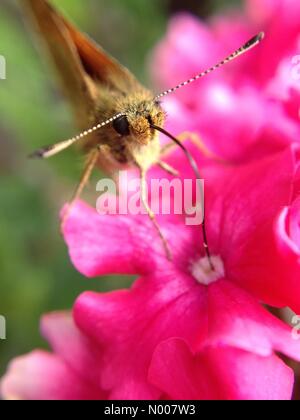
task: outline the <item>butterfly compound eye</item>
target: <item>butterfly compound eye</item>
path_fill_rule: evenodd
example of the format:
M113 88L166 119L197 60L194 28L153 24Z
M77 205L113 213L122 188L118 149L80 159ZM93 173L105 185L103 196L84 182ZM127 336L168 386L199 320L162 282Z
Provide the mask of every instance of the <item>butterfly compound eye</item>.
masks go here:
M118 118L113 122L113 126L117 133L121 135L122 136L126 136L130 135L129 123L126 116L122 116Z

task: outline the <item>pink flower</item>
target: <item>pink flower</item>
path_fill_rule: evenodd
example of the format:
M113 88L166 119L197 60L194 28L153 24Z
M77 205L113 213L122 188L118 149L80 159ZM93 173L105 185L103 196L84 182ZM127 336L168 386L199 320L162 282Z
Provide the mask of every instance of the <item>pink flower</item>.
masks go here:
M246 0L245 7L249 20L254 27L264 26L270 35L268 38L263 51L265 54L264 59L262 73L266 78L272 77L282 59L295 51L299 51L300 24L299 26L300 8L298 0Z
M56 313L42 318L42 331L44 336L51 344L55 354L40 350L16 359L10 364L7 376L1 381L1 395L7 399L38 400L82 400L101 399L105 398L105 393L101 391L97 385L96 370L100 360L100 353L96 346L93 346L90 339L82 334L75 326L70 313ZM92 365L96 371L91 370Z
M152 225L146 216L99 216L97 212L82 202L77 202L65 226L64 233L73 265L86 277L95 277L107 274L130 274L139 276L130 289L104 293L86 292L79 297L74 306L73 315L61 313L46 316L42 321L42 333L51 345L52 353L36 351L13 362L1 382L1 395L6 398L37 399L291 399L294 375L278 354L300 361L300 342L294 339L290 328L267 311L262 304L278 307L288 307L300 313L300 181L299 116L300 96L299 79L290 77L295 70L293 60L299 51L299 25L300 9L296 0L263 0L257 8L257 0L248 0L243 12L232 11L224 17L215 16L207 25L185 14L172 20L166 39L157 48L155 64L157 82L163 87L174 85L216 62L258 31L265 30L268 37L260 47L206 79L166 98L170 131L176 133L189 130L199 133L207 145L218 155L227 160L226 164L204 158L193 148L206 182L206 218L209 243L215 270L211 270L203 249L200 227L187 227L180 216L159 217L159 223L173 251L173 261L169 261ZM179 170L183 178L192 178L193 174L175 151L168 161ZM152 178L162 178L162 173L155 167L148 175Z
M169 130L175 134L189 130L198 133L210 149L220 156L234 162L244 162L277 152L293 142L299 142L300 136L299 114L300 110L300 9L297 0L266 1L248 0L244 11L233 10L223 16L215 16L207 24L185 13L172 19L166 36L157 47L153 62L153 72L156 83L161 88L174 86L179 82L187 79L214 64L241 45L249 38L261 30L266 31L266 37L259 47L213 74L165 99L165 105L169 115Z
M79 297L74 308L75 329L72 323L59 316L43 321L43 332L51 343L55 356L50 356L58 366L48 377L48 362L41 367L39 353L24 358L8 372L2 383L2 395L23 398L64 398L68 386L68 398L85 397L119 399L290 399L293 387L293 373L276 354L281 353L300 361L300 341L293 340L290 328L267 312L257 301L277 306L288 306L299 311L299 257L300 247L299 222L299 148L293 147L280 153L238 168L207 163L205 169L208 237L216 271L211 272L203 252L199 227L186 227L181 217L160 218L160 223L174 253L174 262L167 261L161 244L146 216L99 216L95 210L80 202L75 206L65 227L65 236L73 263L80 272L90 278L110 273L121 274L137 274L141 276L130 289L103 294L88 292ZM68 382L56 382L63 374ZM189 176L187 168L182 167L185 177ZM30 388L25 386L30 376Z

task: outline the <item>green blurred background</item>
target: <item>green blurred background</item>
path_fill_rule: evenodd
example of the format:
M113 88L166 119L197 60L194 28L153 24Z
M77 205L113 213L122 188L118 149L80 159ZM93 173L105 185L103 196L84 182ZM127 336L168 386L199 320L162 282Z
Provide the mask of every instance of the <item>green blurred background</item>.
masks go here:
M0 376L4 371L8 361L16 356L45 345L39 333L39 318L45 312L71 308L75 298L86 289L104 291L130 284L131 278L111 278L87 280L76 272L70 263L64 243L59 233L58 213L61 207L70 197L80 175L83 160L75 151L69 150L56 158L45 162L29 161L26 157L29 152L42 145L66 138L75 132L68 106L58 91L52 69L45 64L44 57L35 49L30 32L26 27L18 0L0 0L0 55L5 56L7 63L7 80L0 80L0 314L7 318L7 340L0 342ZM56 4L83 29L128 67L143 81L147 83L146 63L148 54L159 39L164 35L169 16L179 10L188 10L204 17L219 7L228 6L231 1L152 0L55 0Z

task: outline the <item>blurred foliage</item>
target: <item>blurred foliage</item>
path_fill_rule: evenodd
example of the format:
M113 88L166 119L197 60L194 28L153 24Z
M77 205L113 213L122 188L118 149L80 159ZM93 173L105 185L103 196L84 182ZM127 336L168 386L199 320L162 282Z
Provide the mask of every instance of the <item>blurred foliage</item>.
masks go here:
M44 58L34 46L31 34L26 26L19 0L0 0L0 53L7 59L7 80L0 82L0 294L0 313L7 318L7 341L0 341L0 374L2 374L9 359L43 345L38 326L40 316L45 312L70 308L75 299L84 289L103 290L128 286L130 279L114 278L87 280L78 274L69 261L66 248L59 233L58 214L62 205L70 196L80 174L81 159L72 149L52 160L45 162L28 161L25 155L39 146L65 138L74 133L74 129L68 107L58 91L51 67L45 65ZM55 0L56 4L83 29L133 71L142 81L147 82L145 64L148 52L164 33L169 12L179 9L172 0ZM217 2L199 2L209 4L209 11Z

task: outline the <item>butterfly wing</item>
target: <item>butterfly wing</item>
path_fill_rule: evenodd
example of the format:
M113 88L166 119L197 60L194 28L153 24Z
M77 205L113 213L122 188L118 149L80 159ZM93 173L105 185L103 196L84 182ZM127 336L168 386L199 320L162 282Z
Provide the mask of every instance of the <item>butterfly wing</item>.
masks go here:
M62 82L62 86L72 105L75 112L76 118L84 128L88 127L90 120L90 116L96 103L102 85L109 88L117 93L128 93L142 87L134 76L116 60L109 55L86 35L79 30L56 10L47 0L23 0L23 2L33 18L38 30L46 44L49 52L57 69Z
M112 89L124 94L128 94L129 92L134 91L141 86L133 74L105 51L89 37L85 34L78 30L72 25L68 21L64 20L66 26L79 55L85 70L90 76L94 80L112 88Z

